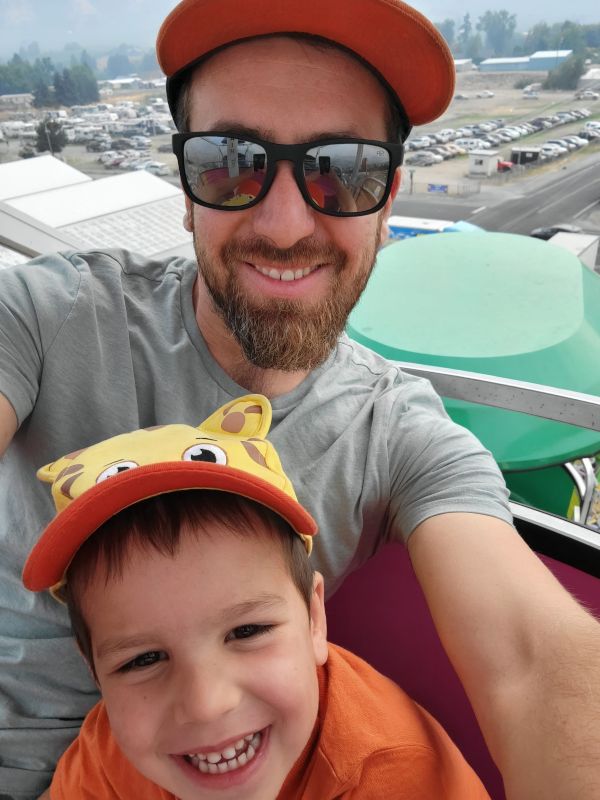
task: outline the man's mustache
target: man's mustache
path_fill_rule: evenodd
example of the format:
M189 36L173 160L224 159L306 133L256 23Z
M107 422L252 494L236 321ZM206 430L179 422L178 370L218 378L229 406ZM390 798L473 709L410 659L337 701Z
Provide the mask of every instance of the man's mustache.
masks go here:
M331 264L338 268L343 267L347 258L345 253L339 248L332 244L323 244L310 239L300 240L289 248L277 248L267 240L257 237L249 239L228 241L223 247L222 252L223 260L227 263L234 261L243 261L252 262L261 260L286 266L302 264L308 266L313 266L324 263Z

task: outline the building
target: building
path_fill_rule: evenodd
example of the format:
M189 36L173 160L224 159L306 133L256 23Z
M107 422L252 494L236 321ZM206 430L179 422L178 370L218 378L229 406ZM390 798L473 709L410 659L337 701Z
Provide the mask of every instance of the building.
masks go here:
M458 72L470 72L476 68L471 58L463 58L461 59L454 59L455 70L458 74Z
M4 109L21 110L32 107L33 94L29 93L17 93L15 94L6 94L0 95L0 107Z
M546 71L548 72L557 68L572 55L573 51L569 50L561 50L537 51L530 56L531 71Z
M124 247L150 257L178 255L193 258L192 234L184 230L182 223L185 210L184 197L180 188L143 170L93 180L50 155L0 165L0 265L8 266L40 253L69 249L114 248Z
M499 150L481 150L472 150L468 153L469 161L468 175L474 177L489 177L497 172L497 166L499 159Z
M553 50L551 51L537 51L530 56L499 58L489 58L482 61L479 66L480 72L548 72L555 69L572 55L573 50Z

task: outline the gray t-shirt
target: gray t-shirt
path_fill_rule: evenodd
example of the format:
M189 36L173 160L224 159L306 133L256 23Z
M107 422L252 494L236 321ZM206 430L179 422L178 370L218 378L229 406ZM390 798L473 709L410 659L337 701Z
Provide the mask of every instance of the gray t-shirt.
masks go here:
M71 640L66 611L45 594L33 595L21 587L21 571L28 552L53 512L48 486L35 480L35 469L55 458L112 435L175 420L197 425L219 406L245 393L213 360L198 329L191 300L196 264L184 260L150 261L123 251L47 256L0 273L0 390L13 404L20 427L0 466L0 793L33 798L48 784L57 758L77 732L81 720L96 699L95 688ZM270 435L300 498L321 525L313 556L314 566L324 573L329 593L386 541L405 538L427 517L449 511L470 511L511 520L503 479L490 455L470 433L451 422L428 382L403 374L397 366L343 336L328 360L290 393L273 399L273 423Z

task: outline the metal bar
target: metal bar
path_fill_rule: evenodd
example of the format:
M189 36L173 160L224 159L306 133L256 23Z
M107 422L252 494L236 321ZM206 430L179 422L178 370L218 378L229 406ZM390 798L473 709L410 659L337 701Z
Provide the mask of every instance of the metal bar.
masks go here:
M442 396L523 413L600 432L600 398L596 396L554 387L501 377L408 362L397 362L402 369L408 373L429 379L438 393Z
M600 555L600 533L591 529L552 514L517 503L511 501L509 505L517 526L519 521L531 523L551 533L558 534L571 540L592 548Z

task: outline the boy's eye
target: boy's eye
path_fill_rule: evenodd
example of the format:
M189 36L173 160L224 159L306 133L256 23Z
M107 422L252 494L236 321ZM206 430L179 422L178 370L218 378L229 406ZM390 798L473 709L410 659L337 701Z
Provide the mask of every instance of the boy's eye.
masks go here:
M149 651L136 657L119 668L119 672L125 672L137 669L142 669L153 665L158 662L166 659L166 654L162 651Z
M259 636L268 633L275 626L271 625L247 624L246 625L242 625L235 628L227 635L226 640L227 641L246 639Z

